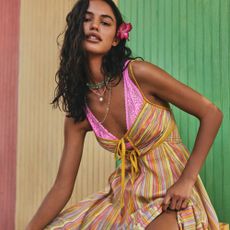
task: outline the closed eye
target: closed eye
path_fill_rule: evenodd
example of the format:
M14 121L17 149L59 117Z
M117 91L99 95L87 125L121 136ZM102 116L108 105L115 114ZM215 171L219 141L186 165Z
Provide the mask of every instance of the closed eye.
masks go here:
M86 18L83 20L86 22L91 20L92 19Z
M102 22L103 25L110 26L110 24L106 22Z

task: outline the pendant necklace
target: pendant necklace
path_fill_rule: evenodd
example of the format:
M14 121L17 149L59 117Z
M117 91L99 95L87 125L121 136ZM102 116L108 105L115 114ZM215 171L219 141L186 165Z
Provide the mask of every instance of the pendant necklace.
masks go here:
M105 109L105 114L102 120L100 121L98 120L100 124L104 123L104 122L106 119L109 111L111 100L112 91L112 87L109 87L109 93L108 102ZM85 96L85 102L87 105L87 101ZM106 87L105 88L106 90Z
M89 88L92 92L98 96L99 96L99 102L103 102L104 100L104 95L106 90L106 86L101 94L100 92L99 94L99 92L100 91Z
M106 91L107 87L107 86L109 82L112 77L110 76L103 81L95 83L87 82L86 84L90 91L99 96L99 101L100 103L104 102L104 95ZM109 90L108 102L105 109L105 114L102 120L98 122L101 124L105 121L109 111L111 101L112 87L109 86L108 88ZM98 91L103 88L104 87L103 91L102 92Z

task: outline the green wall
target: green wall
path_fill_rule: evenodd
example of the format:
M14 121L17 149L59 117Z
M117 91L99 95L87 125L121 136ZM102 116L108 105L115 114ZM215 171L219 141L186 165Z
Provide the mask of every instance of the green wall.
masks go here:
M218 215L220 220L230 223L230 125L229 113L230 109L230 99L229 95L230 91L230 78L229 73L230 63L229 55L230 51L229 36L230 30L229 26L230 18L230 0L123 0L119 0L119 5L125 21L132 23L133 29L130 33L130 40L128 44L133 51L133 56L142 56L145 60L153 63L164 69L174 77L202 94L210 100L220 108L224 114L224 120L203 168L200 174ZM191 151L194 143L199 124L199 120L174 106L172 106L183 141Z

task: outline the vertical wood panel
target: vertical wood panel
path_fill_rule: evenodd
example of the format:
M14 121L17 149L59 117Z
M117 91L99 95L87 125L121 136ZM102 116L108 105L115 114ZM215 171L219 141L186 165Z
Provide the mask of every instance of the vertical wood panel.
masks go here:
M221 70L220 77L221 82L220 89L221 93L220 102L224 111L224 126L221 131L222 138L221 143L221 147L219 153L216 157L221 159L222 167L221 173L222 189L221 193L222 197L222 201L225 207L223 210L223 218L229 222L230 222L230 201L229 196L230 186L229 179L230 171L229 166L230 160L230 156L229 152L230 148L230 141L227 140L230 135L230 103L230 71L230 26L229 22L230 8L230 1L221 1L220 4L220 63L220 72Z
M0 49L1 53L0 58L0 67L1 71L0 78L0 151L0 208L1 206L0 215L0 228L7 229L14 229L15 207L16 176L16 155L17 133L17 120L18 74L18 64L19 42L19 13L20 1L14 0L1 0L0 15L0 28L1 32L0 37Z
M56 37L64 29L65 17L75 1L73 0L52 0L48 1L44 0L37 1L25 0L21 0L21 15L20 22L21 26L20 49L20 71L19 94L19 111L18 134L17 198L16 209L16 225L19 230L24 229L25 225L35 212L54 181L57 171L63 145L63 126L64 114L57 110L52 110L50 104L55 86L54 76L58 66L58 51L56 43ZM99 146L94 135L90 133L86 136L83 155L75 187L72 197L67 205L73 204L91 194L104 188L107 183L108 177L115 167L115 163L112 155Z
M224 115L224 120L203 168L201 174L207 190L219 216L220 220L230 222L230 201L229 197L230 185L229 177L230 171L229 167L230 161L230 143L228 139L230 135L230 119L229 115L230 109L230 85L229 72L230 60L229 56L230 52L229 46L230 32L229 26L230 16L230 0L187 0L183 1L175 0L147 0L143 1L135 0L119 0L119 6L126 20L131 22L134 25L130 35L130 42L127 44L132 48L134 56L140 56L164 69L177 79L193 88L209 99L223 111ZM174 106L172 106L183 141L188 147L192 151L193 146L198 129L199 123L196 118L185 113Z

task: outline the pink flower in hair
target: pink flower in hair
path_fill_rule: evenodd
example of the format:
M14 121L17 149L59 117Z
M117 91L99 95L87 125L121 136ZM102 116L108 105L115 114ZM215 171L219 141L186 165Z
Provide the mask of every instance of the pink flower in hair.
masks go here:
M117 33L117 37L122 40L122 39L126 39L126 41L129 37L129 31L131 31L132 27L131 23L125 23L125 22L121 24L119 28Z

